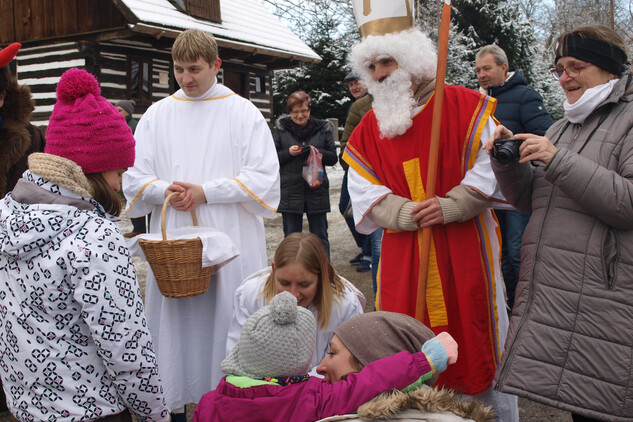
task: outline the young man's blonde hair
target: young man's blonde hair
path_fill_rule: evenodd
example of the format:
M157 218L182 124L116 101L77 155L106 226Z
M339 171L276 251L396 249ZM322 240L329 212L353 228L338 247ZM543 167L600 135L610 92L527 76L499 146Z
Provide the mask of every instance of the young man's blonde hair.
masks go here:
M195 62L200 58L206 61L209 65L213 65L218 57L218 48L215 39L211 33L195 29L190 29L181 33L176 39L172 48L172 60L182 62Z

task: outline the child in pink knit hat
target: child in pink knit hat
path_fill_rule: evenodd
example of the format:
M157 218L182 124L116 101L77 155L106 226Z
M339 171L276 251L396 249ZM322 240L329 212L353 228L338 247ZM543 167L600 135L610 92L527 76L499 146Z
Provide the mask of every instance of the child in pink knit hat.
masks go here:
M95 199L103 205L110 214L118 215L121 209L119 196L115 193L120 191L120 179L123 172L134 164L135 152L135 141L130 128L115 107L100 95L100 88L95 78L83 69L70 69L62 77L58 85L57 94L58 101L54 107L47 131L47 141L45 153L71 160L79 166L85 175L99 185L108 184L113 190L103 189L94 190L90 193L98 195Z
M121 207L119 197L121 173L134 164L134 138L124 119L112 105L102 97L96 79L84 70L72 69L62 75L57 88L57 101L48 129L45 153L32 153L28 159L29 169L0 203L0 295L4 312L0 312L0 373L12 415L19 420L131 420L130 412L143 422L169 421L169 417L133 264L128 249L116 223Z

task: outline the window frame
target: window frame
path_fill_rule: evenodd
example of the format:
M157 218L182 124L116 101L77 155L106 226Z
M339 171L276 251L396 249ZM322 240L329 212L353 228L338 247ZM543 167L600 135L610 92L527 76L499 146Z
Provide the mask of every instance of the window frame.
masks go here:
M137 106L148 106L152 104L153 92L153 62L152 58L139 56L128 56L126 63L126 98L134 100ZM139 75L137 79L133 77L133 67L134 63L139 63ZM144 79L144 74L143 69L145 64L148 66L147 80ZM135 80L136 79L138 83L137 88L133 89L133 87ZM147 81L147 92L142 88Z

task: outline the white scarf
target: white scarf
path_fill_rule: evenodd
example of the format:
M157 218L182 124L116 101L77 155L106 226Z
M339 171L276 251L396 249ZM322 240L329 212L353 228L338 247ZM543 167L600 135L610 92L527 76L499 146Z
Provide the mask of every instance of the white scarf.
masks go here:
M571 104L566 99L563 105L565 113L565 117L572 123L577 124L582 124L585 120L610 94L614 86L620 79L613 79L604 84L587 89L580 98L575 103Z

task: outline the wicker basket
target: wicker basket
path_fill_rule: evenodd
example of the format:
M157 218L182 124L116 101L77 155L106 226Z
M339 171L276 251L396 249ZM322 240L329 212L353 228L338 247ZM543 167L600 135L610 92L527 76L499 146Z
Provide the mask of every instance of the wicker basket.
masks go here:
M174 298L187 298L205 293L208 289L215 267L202 267L202 243L200 238L189 239L167 240L166 236L165 219L167 206L172 196L180 194L176 192L169 195L164 202L161 214L161 228L163 240L156 241L152 240L139 239L139 243L153 272L160 291L164 296ZM197 227L197 217L192 209L193 224Z

